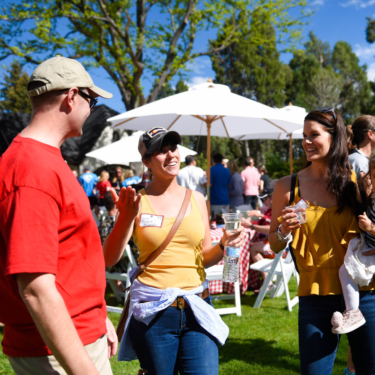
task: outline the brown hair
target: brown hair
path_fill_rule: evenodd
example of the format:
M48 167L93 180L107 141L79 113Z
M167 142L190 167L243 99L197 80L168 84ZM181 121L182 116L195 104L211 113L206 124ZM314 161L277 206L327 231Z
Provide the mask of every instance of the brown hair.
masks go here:
M48 109L56 105L60 101L60 97L63 93L70 89L64 89L60 90L56 90L47 92L37 96L31 97L30 98L33 110L37 110ZM28 84L28 92L38 88L42 87L46 85L44 82L38 81L33 81Z
M265 166L266 165L259 165L258 168L259 171L264 173L265 174L269 173L268 172Z
M227 164L228 170L229 170L231 175L232 175L237 172L239 171L238 168L238 167L235 161L233 160L229 160Z
M121 167L119 166L115 168L115 172L119 170L121 171L121 175L120 179L117 178L117 175L115 174L112 180L112 183L116 183L118 180L121 182L125 181L124 180L124 173Z
M369 162L369 168L367 173L360 179L359 184L360 188L366 193L366 202L368 206L372 204L371 199L372 194L374 193L374 189L375 187L372 185L370 175L371 177L371 168L374 168L375 166L375 154L374 154L370 157ZM364 186L364 181L368 179L370 182L371 188L371 192L368 194L367 195L368 189L367 191L365 184Z
M305 117L305 121L315 121L322 125L327 132L331 135L331 145L325 161L326 173L326 185L327 191L331 192L335 197L337 202L338 208L337 212L340 213L348 205L356 214L357 210L356 192L357 188L355 183L351 179L352 171L348 155L348 150L346 138L346 131L345 126L341 117L333 108L327 107L319 108L312 111ZM312 164L308 161L307 166Z
M354 121L352 125L348 125L346 129L347 135L347 142L350 153L356 148L358 148L363 142L366 138L368 130L375 130L375 117L368 115L364 115L359 117Z

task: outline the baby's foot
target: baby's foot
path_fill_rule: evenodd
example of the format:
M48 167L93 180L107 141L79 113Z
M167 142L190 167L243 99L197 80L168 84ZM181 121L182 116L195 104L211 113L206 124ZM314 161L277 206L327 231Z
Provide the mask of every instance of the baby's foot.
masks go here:
M351 310L345 311L343 315L339 312L335 312L332 317L331 322L333 326L332 331L335 334L341 334L348 333L358 328L363 325L366 321L359 309L355 309Z

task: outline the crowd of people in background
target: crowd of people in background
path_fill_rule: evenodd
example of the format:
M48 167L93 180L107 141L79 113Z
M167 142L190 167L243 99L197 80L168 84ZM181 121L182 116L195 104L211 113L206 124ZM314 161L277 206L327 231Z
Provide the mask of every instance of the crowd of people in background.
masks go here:
M246 159L243 165L243 170L240 172L239 166L235 160L224 159L220 153L213 155L213 166L211 169L211 180L210 189L211 211L212 219L230 211L235 212L241 206L246 205L250 209L257 209L262 202L259 196L262 192L270 187L271 181L265 166L260 164L257 169L254 165L254 159L250 157ZM98 215L98 206L104 207L104 195L113 187L118 194L122 187L134 186L138 188L147 187L152 180L152 173L149 169L140 176L135 175L132 169L124 169L118 165L115 169L112 175L105 170L102 170L99 176L92 172L89 167L84 167L84 172L81 176L77 177L79 182L83 188L90 201L90 207ZM194 156L190 155L185 158L185 167L180 170L177 179L178 185L202 193L206 198L207 188L207 173L201 168L197 166L197 162Z

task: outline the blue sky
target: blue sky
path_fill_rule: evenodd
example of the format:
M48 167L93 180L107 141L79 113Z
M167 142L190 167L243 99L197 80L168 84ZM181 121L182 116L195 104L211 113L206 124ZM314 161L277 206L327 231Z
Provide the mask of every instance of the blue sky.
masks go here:
M368 76L369 80L375 80L375 44L371 45L365 40L366 17L375 17L375 0L314 0L309 2L309 6L316 11L314 15L309 19L309 23L303 28L303 34L305 38L311 29L321 40L329 42L332 48L337 41L345 41L350 44L360 60L361 64L367 64L368 68ZM125 108L118 90L116 86L111 80L103 69L96 69L89 71L95 83L95 84L113 93L115 98L109 100L99 99L99 104L105 104L114 109L120 112L124 112ZM214 78L215 75L211 67L211 62L209 57L201 57L189 66L191 71L187 76L186 80L189 86L207 81L208 78ZM205 50L209 38L215 38L215 32L207 32L196 38L195 50ZM283 54L281 58L284 62L288 62L292 54ZM143 82L146 93L150 88L150 84L147 80ZM33 66L27 66L27 70L29 74L33 71ZM8 59L2 63L8 65L11 61ZM5 71L0 67L0 76Z

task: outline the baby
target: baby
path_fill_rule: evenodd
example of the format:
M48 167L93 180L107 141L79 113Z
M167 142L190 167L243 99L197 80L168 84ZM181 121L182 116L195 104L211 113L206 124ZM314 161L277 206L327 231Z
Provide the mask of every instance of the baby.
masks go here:
M366 181L370 180L369 192L370 190L370 203L367 209L367 213L358 216L358 224L364 233L350 241L344 262L339 271L339 275L343 291L346 309L343 315L339 312L334 312L331 322L333 326L332 332L336 334L341 334L350 332L360 327L366 322L359 308L359 287L366 286L372 281L375 270L375 256L364 256L363 252L375 249L375 194L374 190L375 184L375 155L369 160L369 172Z

